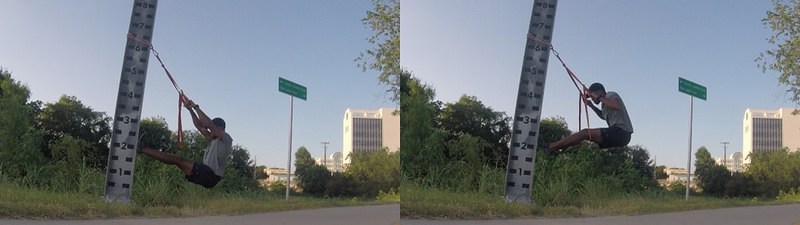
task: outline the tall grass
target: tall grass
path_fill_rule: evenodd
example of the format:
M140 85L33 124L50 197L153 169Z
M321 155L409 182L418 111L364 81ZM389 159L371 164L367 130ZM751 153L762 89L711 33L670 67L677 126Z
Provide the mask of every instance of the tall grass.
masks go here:
M616 184L604 184L600 179L586 183L585 188L571 196L556 192L558 194L538 194L534 191L534 196L560 196L560 198L547 199L534 197L534 204L529 205L508 203L499 195L475 192L456 192L440 188L422 186L413 182L405 181L401 184L403 195L401 205L401 216L407 218L446 219L492 219L546 217L573 217L635 215L653 213L744 206L781 204L786 202L767 200L727 198L717 198L701 196L694 196L687 201L682 194L672 193L657 189L651 189L627 193L611 190Z
M11 183L0 183L0 218L53 219L82 219L128 217L164 217L187 216L222 215L235 215L251 213L329 207L377 204L372 200L334 199L322 199L296 195L286 202L282 194L252 191L229 193L209 191L201 187L195 191L193 187L181 195L174 197L173 204L157 206L145 206L139 203L131 204L109 204L99 195L71 192L55 192L25 187Z

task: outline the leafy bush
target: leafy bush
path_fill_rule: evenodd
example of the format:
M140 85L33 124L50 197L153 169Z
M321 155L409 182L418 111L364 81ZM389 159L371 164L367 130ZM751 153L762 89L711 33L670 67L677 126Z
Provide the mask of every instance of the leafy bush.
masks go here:
M667 190L671 193L685 193L686 187L685 182L679 181L674 181L670 183L669 183L667 187Z
M398 191L393 188L386 192L380 190L377 196L377 201L382 202L400 202L400 195L399 191Z
M358 185L354 188L358 196L369 197L376 197L380 191L387 191L399 188L400 182L400 156L398 152L390 152L386 149L381 150L368 152L367 151L355 152L350 155L352 163L347 169L345 173L352 178L354 183Z
M777 196L777 200L783 201L800 202L800 188L790 188L789 190L785 192L781 190Z
M793 188L800 187L800 161L800 151L791 152L785 149L770 152L764 151L751 154L751 163L746 173L752 177L755 183L759 185L758 191L760 195L767 197L773 197L778 195L780 191L787 191Z
M318 196L323 196L325 193L326 187L330 179L331 175L329 171L323 166L314 164L308 168L301 174L297 174L299 179L298 185L302 188L303 193Z
M286 190L286 182L284 181L277 181L269 184L269 185L267 188L269 192L276 193L284 193Z
M340 172L336 172L331 175L325 187L324 196L334 197L358 196L357 185L351 176L346 173Z

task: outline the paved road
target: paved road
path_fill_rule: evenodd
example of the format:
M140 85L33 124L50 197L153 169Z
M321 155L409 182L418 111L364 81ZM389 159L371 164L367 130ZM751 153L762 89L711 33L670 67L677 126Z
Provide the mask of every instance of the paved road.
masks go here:
M400 206L396 204L390 205L347 207L293 211L233 216L194 217L190 218L137 219L93 220L4 220L0 219L0 224L5 225L118 225L225 225L230 225L245 224L249 225L264 224L272 224L276 225L289 224L309 224L332 225L371 224L382 225L399 225L400 218L399 214Z
M402 225L490 225L578 225L633 225L646 224L669 225L712 224L737 225L800 225L800 204L794 204L792 205L728 208L722 209L704 210L634 216L626 216L583 218L551 219L505 220L461 221L436 221L414 220L403 220Z

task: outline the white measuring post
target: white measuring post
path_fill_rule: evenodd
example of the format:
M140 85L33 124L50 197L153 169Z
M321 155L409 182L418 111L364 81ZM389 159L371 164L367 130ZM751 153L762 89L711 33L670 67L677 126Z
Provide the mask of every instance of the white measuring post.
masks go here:
M535 155L538 143L539 129L545 81L550 50L548 45L527 38L516 103L511 142L508 159L505 183L505 192L504 197L507 202L519 202L528 204L532 203L531 194L533 186L533 177L535 165ZM557 0L535 0L532 9L532 13L527 34L546 41L551 41L556 10Z
M685 93L689 95L689 133L688 150L687 173L687 182L685 194L685 200L688 200L689 196L691 181L691 166L692 144L692 131L693 109L693 99L696 97L706 101L707 97L707 88L703 86L683 78L679 77L679 92Z
M306 87L283 78L279 77L279 91L285 93L289 95L290 110L289 117L289 131L287 171L287 183L286 190L285 199L288 200L290 195L291 175L292 136L293 116L293 100L295 97L299 98L303 100L307 100L307 89Z
M128 37L125 48L123 63L115 110L112 134L106 174L104 195L107 202L130 203L133 183L134 164L138 142L140 121L144 90L150 52L150 47ZM151 42L157 3L157 0L134 0L128 33L136 38Z

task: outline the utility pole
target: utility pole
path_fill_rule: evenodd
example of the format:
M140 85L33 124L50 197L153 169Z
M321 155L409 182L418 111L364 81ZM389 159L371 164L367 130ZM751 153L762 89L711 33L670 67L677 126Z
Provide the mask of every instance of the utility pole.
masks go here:
M727 152L726 154L727 145L731 142L724 141L726 142L721 142L721 143L723 146L724 151L722 161L724 163L722 163L725 168L727 168Z
M328 167L327 160L327 145L331 143L329 142L325 141L320 143L323 144L324 148L323 160L323 164L327 170Z
M654 178L658 179L657 178L656 176L657 164L657 155L654 155L654 158L653 171L654 169L653 174Z

